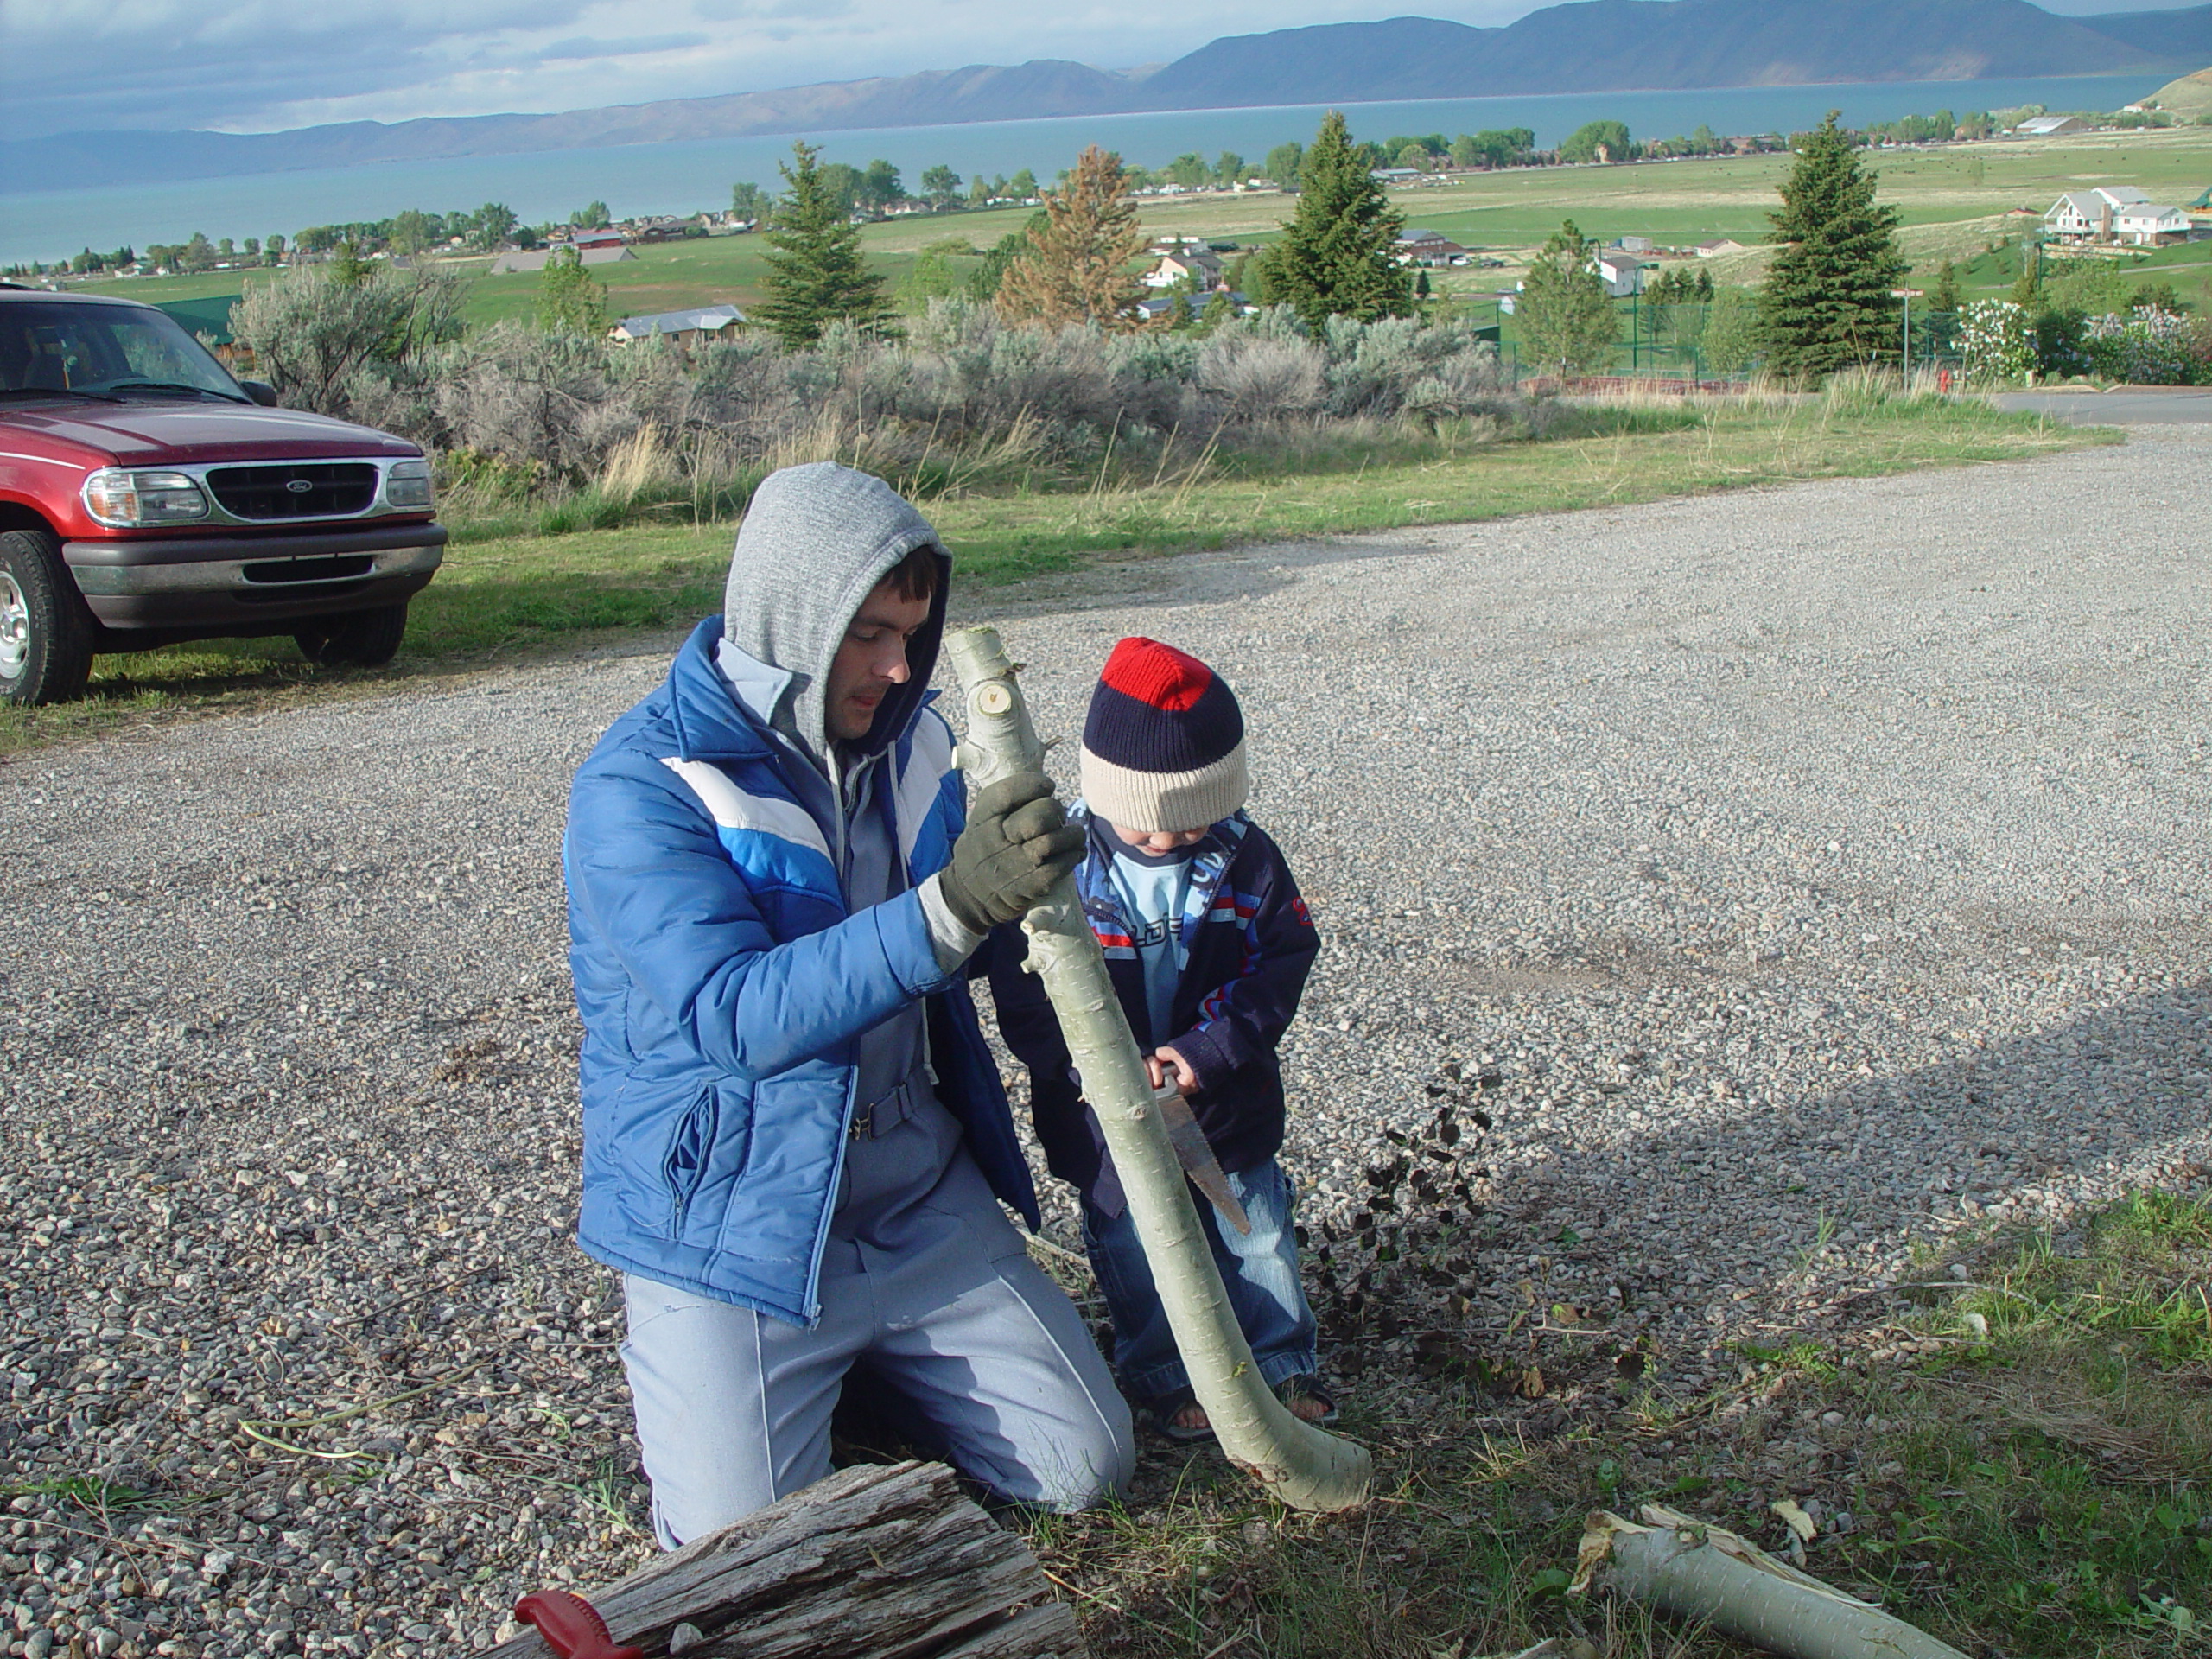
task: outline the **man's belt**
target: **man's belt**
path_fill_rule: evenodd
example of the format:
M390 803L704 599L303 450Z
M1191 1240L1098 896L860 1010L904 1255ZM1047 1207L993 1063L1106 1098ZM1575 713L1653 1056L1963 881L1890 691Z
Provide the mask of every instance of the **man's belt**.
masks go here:
M878 1100L854 1109L849 1133L853 1140L876 1139L916 1114L926 1099L931 1098L927 1070L918 1070Z

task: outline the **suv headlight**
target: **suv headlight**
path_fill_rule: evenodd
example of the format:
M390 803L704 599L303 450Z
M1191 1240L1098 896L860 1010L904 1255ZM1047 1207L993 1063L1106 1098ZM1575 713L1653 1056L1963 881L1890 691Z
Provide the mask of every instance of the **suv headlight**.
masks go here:
M92 473L82 487L82 499L89 514L104 526L133 527L194 521L206 517L210 509L197 481L183 473L107 468Z
M386 474L385 493L387 503L393 507L427 509L433 505L433 491L430 465L425 459L397 461L390 467Z

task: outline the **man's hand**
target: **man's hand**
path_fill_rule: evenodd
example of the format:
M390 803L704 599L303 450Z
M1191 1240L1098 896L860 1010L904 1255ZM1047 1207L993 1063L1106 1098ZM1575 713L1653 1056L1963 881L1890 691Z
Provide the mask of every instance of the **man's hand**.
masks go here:
M954 845L950 863L938 874L939 893L955 918L974 932L983 933L1001 924L1019 919L1082 861L1086 837L1082 828L1068 824L1048 778L1040 772L1027 772L1001 779L979 791L969 821Z
M1179 1091L1186 1096L1197 1091L1198 1084L1196 1074L1179 1052L1171 1046L1162 1046L1145 1059L1150 1083L1156 1090L1171 1079Z

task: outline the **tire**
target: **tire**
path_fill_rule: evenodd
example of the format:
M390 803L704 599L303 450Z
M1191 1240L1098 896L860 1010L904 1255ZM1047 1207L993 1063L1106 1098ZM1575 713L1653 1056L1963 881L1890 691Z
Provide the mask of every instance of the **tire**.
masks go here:
M405 631L409 605L404 603L329 618L295 632L294 638L300 650L309 661L323 666L379 667L389 664L397 653Z
M85 694L92 658L93 623L60 556L58 540L44 531L20 530L0 533L0 700L29 705L73 701Z

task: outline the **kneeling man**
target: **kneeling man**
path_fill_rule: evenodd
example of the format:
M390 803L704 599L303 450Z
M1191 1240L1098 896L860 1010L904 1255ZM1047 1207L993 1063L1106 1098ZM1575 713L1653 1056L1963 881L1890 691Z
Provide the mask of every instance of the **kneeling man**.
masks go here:
M623 1348L660 1542L674 1548L827 1474L832 1412L849 1370L862 1365L911 1407L917 1432L1001 1498L1071 1510L1120 1487L1134 1465L1128 1413L1074 1306L1030 1262L998 1198L1037 1224L1036 1196L967 988L965 963L993 926L1020 917L1084 852L1040 773L1000 780L965 810L949 726L925 704L944 625L950 562L922 516L879 479L821 463L779 471L760 485L736 540L723 615L698 627L661 687L611 728L575 779L564 849L576 995L583 1022L582 1246L625 1274L629 1333Z

